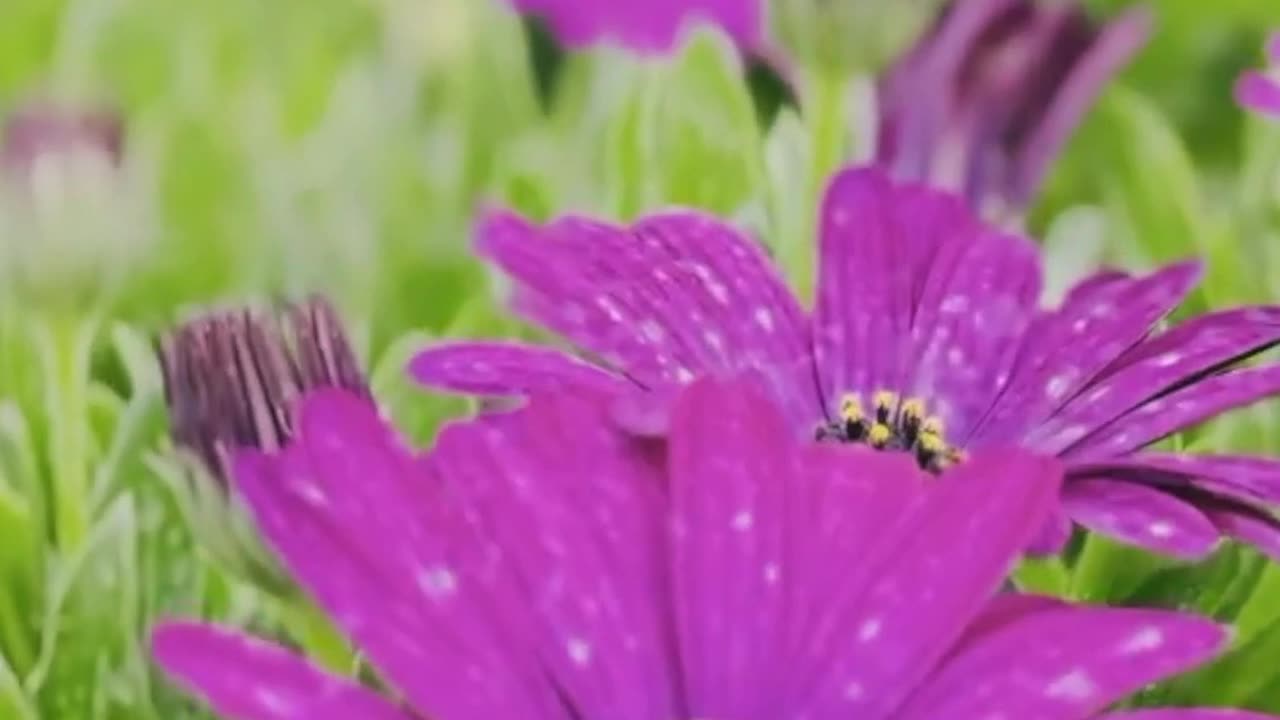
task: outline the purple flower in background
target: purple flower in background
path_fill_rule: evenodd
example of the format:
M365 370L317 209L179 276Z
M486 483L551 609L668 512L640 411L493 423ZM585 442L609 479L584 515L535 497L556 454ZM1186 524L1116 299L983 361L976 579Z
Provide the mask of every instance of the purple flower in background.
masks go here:
M519 11L546 21L559 41L569 47L578 48L592 45L602 41L613 41L637 51L659 53L671 50L678 42L682 32L690 23L701 21L713 23L745 48L754 48L761 42L762 0L646 0L642 3L619 0L509 0Z
M1267 54L1271 68L1266 71L1248 70L1240 76L1235 87L1235 95L1237 100L1243 107L1263 115L1280 119L1280 32L1276 32L1270 38L1267 44Z
M410 373L427 386L486 395L518 395L543 389L617 395L620 415L642 430L661 430L663 402L674 388L698 376L752 369L766 376L794 434L912 453L923 467L938 471L973 450L1013 444L1064 458L1068 467L1061 507L1034 545L1040 551L1059 549L1070 533L1069 518L1096 531L1177 556L1195 558L1210 552L1223 534L1253 543L1280 558L1280 525L1267 509L1280 502L1280 461L1264 457L1180 454L1143 449L1170 434L1280 392L1280 365L1238 368L1238 362L1280 343L1280 307L1246 307L1208 314L1162 330L1159 323L1198 282L1200 263L1183 261L1142 276L1106 271L1081 281L1055 309L1040 308L1041 257L1028 240L983 226L959 197L889 180L878 170L847 170L833 178L821 209L817 301L812 314L805 311L757 244L730 225L692 210L653 214L626 228L571 216L539 228L510 213L492 212L479 225L478 248L513 279L515 311L571 340L599 362L588 362L549 348L502 342L454 342L428 349L412 361Z
M46 103L31 103L6 119L3 132L3 141L0 145L0 163L6 172L22 178L30 176L40 161L49 156L88 155L103 159L107 165L116 166L121 162L124 139L123 119L109 111L67 107Z
M880 80L880 134L876 159L901 179L924 181L962 193L976 207L993 214L1019 213L1034 197L1050 165L1106 83L1144 44L1150 24L1146 9L1136 8L1105 24L1096 26L1074 2L1053 4L1031 0L954 0L929 32Z
M669 444L654 446L618 432L600 405L567 394L539 397L521 411L447 428L429 456L414 456L362 400L331 390L306 401L296 440L279 455L241 455L235 474L265 533L290 568L395 690L396 701L322 671L281 648L217 627L176 622L157 629L153 648L162 666L228 716L250 720L467 720L885 718L1260 718L1244 712L1180 710L1106 713L1107 706L1130 692L1208 659L1225 644L1225 630L1209 620L1170 611L1086 607L1041 597L994 594L1009 567L1052 505L1061 475L1056 461L1021 453L983 452L936 483L901 456L794 441L777 409L747 381L703 381L682 392L673 408Z

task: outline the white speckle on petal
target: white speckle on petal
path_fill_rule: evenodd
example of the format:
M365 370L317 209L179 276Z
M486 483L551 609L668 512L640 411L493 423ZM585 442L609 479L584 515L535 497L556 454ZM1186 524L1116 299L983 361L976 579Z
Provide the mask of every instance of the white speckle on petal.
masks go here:
M774 562L770 562L764 566L763 575L765 582L770 585L776 584L780 579L780 568L778 564Z
M950 365L954 367L957 367L963 364L965 358L963 350L958 347L953 347L948 351L947 358Z
M1158 627L1147 626L1142 628L1129 638L1121 648L1122 652L1126 654L1135 654L1158 649L1164 644L1164 634Z
M662 342L665 336L663 329L655 319L647 319L642 323L641 328L644 335L651 341L657 343Z
M314 506L325 506L328 502L328 497L319 487L311 483L301 483L296 488L297 492L303 500Z
M255 698L262 708L271 714L284 717L294 714L298 709L293 702L271 688L260 686L255 689Z
M566 643L566 651L570 659L578 666L585 666L590 663L592 652L589 644L581 638L575 637L570 637Z
M861 683L854 681L849 681L844 688L844 696L846 700L853 701L861 699L865 695L865 690Z
M749 531L753 526L754 522L754 518L751 512L746 509L742 509L732 518L732 526L734 530L741 532Z
M948 295L940 305L940 310L945 313L961 313L968 309L969 305L969 300L967 296L961 295Z
M1085 701L1091 699L1097 690L1092 678L1082 669L1076 668L1054 679L1045 689L1045 697L1075 701Z
M766 332L772 332L774 325L772 314L768 308L762 307L758 307L754 313L755 322Z
M623 317L617 305L607 296L600 296L597 300L597 305L606 315L612 322L621 322Z
M1149 534L1154 537L1163 539L1171 537L1174 533L1175 529L1173 525L1166 521L1154 521L1148 525L1147 529Z
M879 635L881 628L881 622L879 618L872 618L865 621L859 626L858 633L858 638L860 642L867 643L873 640Z
M1079 318L1073 322L1072 327L1073 333L1078 334L1084 333L1088 327L1088 318Z
M724 284L712 281L706 281L706 285L709 292L716 301L723 305L728 305L730 298L728 290Z
M1159 367L1169 367L1179 362L1183 357L1181 353L1177 352L1168 352L1160 355L1155 358L1154 364Z
M1049 380L1046 385L1045 391L1049 398L1054 400L1061 399L1067 391L1070 383L1070 378L1066 373L1056 375Z
M719 333L713 330L706 330L703 335L706 343L709 347L715 350L721 350L723 347L723 341Z
M418 586L428 597L439 598L450 595L457 590L457 578L453 571L447 567L439 565L421 569L417 577Z
M844 228L848 223L850 219L850 213L844 207L835 207L831 213L831 221L834 227L838 229Z
M675 374L676 380L681 383L690 383L695 377L694 373L686 367L680 367L676 369Z

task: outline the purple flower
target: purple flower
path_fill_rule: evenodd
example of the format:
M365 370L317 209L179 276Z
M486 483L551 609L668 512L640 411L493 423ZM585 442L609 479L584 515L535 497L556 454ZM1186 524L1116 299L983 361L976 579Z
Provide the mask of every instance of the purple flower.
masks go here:
M1020 212L1034 197L1050 165L1106 83L1144 44L1151 23L1145 9L1137 8L1104 25L1097 27L1075 3L1048 4L1034 0L954 0L929 33L881 80L881 129L876 159L901 179L926 181L962 193L977 207L992 213Z
M1267 53L1271 68L1267 71L1247 71L1240 76L1235 87L1235 96L1240 105L1262 115L1280 119L1280 32L1276 32L1270 38L1267 45Z
M1052 506L1062 471L1054 460L1020 452L981 452L936 483L902 456L795 441L777 409L750 382L704 380L677 397L667 444L644 443L617 431L601 404L566 394L538 397L524 410L447 428L431 454L417 457L362 400L334 390L315 394L305 403L296 440L279 455L241 455L235 475L263 530L289 567L358 646L390 688L389 697L322 672L284 649L224 629L185 623L165 624L154 635L159 663L225 714L246 720L577 719L926 718L1260 718L1234 711L1168 710L1107 714L1105 708L1128 693L1214 656L1227 639L1224 629L1205 619L1170 611L1084 607L1044 597L994 594L1011 563Z
M116 166L121 162L124 139L123 122L115 113L98 110L74 109L46 103L31 103L6 119L0 149L0 163L6 172L24 178L31 175L40 161L46 157L87 154L103 159L107 165Z
M1110 270L1085 279L1054 309L1040 308L1041 257L1025 238L984 227L959 198L920 186L895 184L877 170L846 170L832 179L822 209L816 308L806 313L756 243L728 224L694 211L659 212L625 228L572 216L538 227L507 212L492 212L478 228L478 249L513 279L516 312L562 335L599 360L599 365L549 348L502 342L446 342L415 357L410 372L428 386L489 396L557 389L617 395L627 421L646 430L662 429L664 400L675 387L698 376L753 369L767 377L794 435L865 444L913 453L924 466L937 470L973 450L1014 444L1065 459L1068 470L1060 508L1034 546L1050 552L1066 542L1071 520L1105 534L1181 557L1197 558L1211 551L1223 534L1245 540L1280 558L1280 526L1266 508L1280 502L1280 464L1274 458L1170 453L1143 449L1170 434L1280 391L1280 365L1238 368L1235 364L1280 342L1280 306L1248 307L1215 312L1161 330L1161 320L1187 295L1201 275L1199 262L1180 262L1140 277Z
M636 51L660 53L671 50L679 41L682 32L692 21L708 21L720 28L744 48L754 48L760 43L762 5L761 0L647 0L643 2L627 2L619 0L508 0L521 12L542 18L548 23L558 40L567 46L576 48L588 46L604 41L615 41Z

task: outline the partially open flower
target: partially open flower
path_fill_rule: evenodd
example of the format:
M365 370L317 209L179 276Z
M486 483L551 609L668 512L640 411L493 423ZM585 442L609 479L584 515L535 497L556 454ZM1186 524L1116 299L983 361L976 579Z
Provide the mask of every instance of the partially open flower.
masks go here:
M1270 38L1267 45L1267 54L1270 67L1265 70L1253 70L1243 73L1238 80L1235 89L1236 99L1243 107L1264 116L1280 119L1280 32L1276 32Z
M324 298L314 297L305 302L286 307L279 317L245 307L205 314L188 321L160 340L157 349L163 377L173 442L179 452L169 471L193 529L211 554L242 575L272 590L286 585L282 574L261 548L233 494L228 492L229 460L238 449L277 450L285 446L294 433L297 398L311 389L340 388L373 404L366 381L334 309Z
M20 109L5 121L0 146L0 271L9 289L17 291L25 300L48 304L86 306L111 288L135 266L152 236L147 193L140 191L138 174L127 162L123 118L109 111L39 102Z
M881 81L880 133L876 156L897 178L922 181L963 194L972 204L991 216L1019 212L1033 199L1054 158L1110 78L1131 59L1145 41L1150 23L1147 11L1138 7L1107 23L1098 26L1074 3L1048 3L1037 0L953 0L932 29Z

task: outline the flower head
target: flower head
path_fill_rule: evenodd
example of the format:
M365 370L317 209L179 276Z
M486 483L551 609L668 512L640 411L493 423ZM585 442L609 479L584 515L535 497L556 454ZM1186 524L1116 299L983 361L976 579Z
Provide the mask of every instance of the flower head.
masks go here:
M1269 39L1266 50L1270 66L1268 70L1261 71L1255 70L1247 71L1240 76L1235 87L1235 96L1240 105L1261 115L1280 119L1280 32L1276 32Z
M821 210L817 299L812 314L800 306L756 243L731 226L703 213L675 211L651 215L626 228L572 216L538 227L506 212L491 212L478 227L479 250L513 278L516 312L568 338L597 359L599 364L553 350L510 343L444 343L416 357L410 371L427 386L491 395L517 395L544 388L617 396L620 415L643 431L663 429L665 400L676 387L698 376L753 369L766 377L795 435L911 453L929 469L938 470L981 448L1016 445L1065 459L1068 468L1061 509L1035 545L1049 551L1065 543L1072 519L1097 531L1182 557L1202 557L1225 533L1280 557L1280 526L1268 510L1280 501L1280 462L1272 458L1155 452L1144 448L1177 431L1280 391L1280 366L1236 367L1239 362L1280 342L1280 306L1240 308L1204 315L1162 331L1157 326L1198 282L1200 263L1180 262L1140 277L1109 270L1076 284L1059 308L1040 308L1041 258L1032 242L982 225L959 198L924 187L893 183L878 170L847 170L832 179Z
M760 42L761 28L762 0L652 0L645 2L625 2L590 0L508 0L521 12L541 18L548 23L559 41L570 47L584 47L603 41L613 41L640 52L666 52L676 46L684 29L692 22L707 21L719 27L744 48L753 48Z
M902 179L925 181L963 194L976 206L991 214L1020 213L1032 199L1058 152L1108 80L1137 52L1146 39L1150 22L1146 9L1137 8L1099 27L1074 3L1045 3L1034 0L954 0L932 28L881 80L880 134L876 160Z
M37 301L43 305L73 305L83 309L99 299L136 266L152 238L150 198L141 190L137 167L129 163L125 147L123 118L111 112L45 102L32 102L6 118L0 140L0 278L7 289L19 291L26 302Z
M373 407L369 390L336 313L324 298L316 297L284 309L282 322L257 310L242 308L206 313L183 324L159 341L157 349L170 417L171 438L179 452L156 467L168 479L201 542L223 564L265 588L278 592L289 587L287 579L261 546L259 538L248 525L236 494L227 492L231 458L239 449L277 450L285 446L295 432L298 398L308 390L341 388Z
M525 410L449 428L426 457L410 452L365 403L338 392L315 393L304 406L298 435L281 454L241 456L235 474L264 531L292 570L365 653L400 700L325 674L285 650L223 629L184 623L162 626L153 639L159 663L223 712L246 720L570 718L859 718L1096 717L1115 699L1212 656L1224 644L1225 630L1207 620L1169 611L1083 607L1037 596L994 595L1006 571L1051 506L1061 474L1057 462L1025 453L980 453L936 484L903 457L791 439L784 418L750 382L706 380L680 393L673 410L669 443L656 447L619 432L598 403L564 394L537 398ZM1193 718L1195 711L1179 710L1156 717Z

